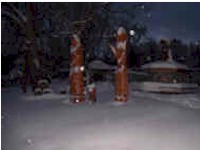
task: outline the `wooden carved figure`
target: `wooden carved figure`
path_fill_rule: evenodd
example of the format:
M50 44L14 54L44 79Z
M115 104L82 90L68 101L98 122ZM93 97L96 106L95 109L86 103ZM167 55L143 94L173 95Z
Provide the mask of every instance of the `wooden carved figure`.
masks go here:
M70 64L70 100L75 103L83 102L85 101L84 86L84 75L83 73L84 69L83 62L83 50L79 36L76 34L75 33L72 37L71 42L71 48L70 53L71 57Z
M127 35L125 29L122 27L120 27L117 32L116 38L116 42L115 47L111 45L110 46L111 49L117 61L117 65L115 83L115 101L123 102L127 102L128 100L128 76L127 59L126 55L127 39Z

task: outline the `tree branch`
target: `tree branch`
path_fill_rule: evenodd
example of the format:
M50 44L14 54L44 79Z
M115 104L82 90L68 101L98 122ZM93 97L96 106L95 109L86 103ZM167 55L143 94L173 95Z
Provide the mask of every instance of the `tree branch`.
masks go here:
M22 23L21 22L18 18L18 17L8 11L2 10L1 9L2 14L4 14L9 17L13 19L15 21L21 26L19 27L24 27L26 25Z
M9 3L6 3L12 8L13 12L14 10L16 14L21 18L24 23L28 20L27 19L25 15L16 8L13 4Z

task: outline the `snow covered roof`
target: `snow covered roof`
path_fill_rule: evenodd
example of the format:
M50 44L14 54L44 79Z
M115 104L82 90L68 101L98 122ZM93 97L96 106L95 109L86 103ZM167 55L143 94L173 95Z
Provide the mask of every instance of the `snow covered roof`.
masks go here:
M105 62L99 60L95 60L89 63L89 67L92 69L105 70L114 70L115 68L115 66L110 65L105 63Z
M188 70L189 68L187 66L174 61L155 61L157 62L153 62L146 64L145 64L140 68L145 69L157 69L159 68L162 69L160 68L165 69L181 69Z

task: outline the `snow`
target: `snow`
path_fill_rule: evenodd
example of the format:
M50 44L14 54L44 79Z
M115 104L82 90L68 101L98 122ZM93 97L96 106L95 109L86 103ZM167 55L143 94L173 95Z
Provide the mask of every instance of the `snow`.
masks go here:
M95 60L89 63L89 67L92 69L105 70L115 70L116 67L114 66L109 65L99 60Z
M186 66L182 64L178 63L174 61L157 61L149 63L143 65L141 68L144 69L151 69L149 68L154 69L159 69L157 68L161 69L159 68L166 69L182 69L186 70L190 69Z
M80 40L79 36L77 34L73 34L73 38L75 39L78 44L82 43L80 41Z
M134 86L134 89L142 90L152 92L162 92L177 93L181 92L184 93L193 92L197 92L198 90L198 84L192 83L171 83L155 82L147 81L145 82L134 82L132 86L133 88Z
M157 68L162 69L160 68L165 69L181 69L188 70L189 68L185 65L179 63L173 60L172 52L170 48L168 51L168 57L167 61L160 61L162 60L154 62L146 64L145 63L142 67L142 69L159 69Z
M130 70L129 73L131 74L145 76L149 76L149 74L145 72L140 71L136 71Z
M147 92L135 91L131 93L132 97L138 97L146 99L152 99L160 101L169 102L170 102L179 106L182 106L187 108L196 109L200 109L200 95L199 93L195 93L179 94L167 94L155 93Z
M39 85L44 84L49 84L48 80L44 79L40 80L38 82Z
M2 119L2 150L60 150L113 150L131 150L135 149L142 150L199 150L200 144L200 109L195 109L186 104L183 108L179 102L173 103L167 102L175 95L165 95L152 93L148 93L140 91L130 91L130 98L128 103L120 104L113 101L114 95L114 88L112 84L103 82L96 84L97 90L97 103L93 104L86 103L80 104L62 103L67 100L67 94L60 98L58 92L60 86L67 85L67 81L52 81L52 86L54 93L48 94L40 97L40 100L27 100L31 95L22 93L19 87L13 87L2 91L2 115L4 119ZM188 99L186 98L194 99L199 104L200 98L200 94L180 94L177 98ZM43 98L46 96L52 98L51 100ZM157 97L161 97L159 101ZM165 100L161 101L163 97Z
M117 35L121 35L126 33L126 31L123 27L119 27L118 32L117 30Z
M45 100L56 100L60 99L58 100L62 99L66 99L66 95L64 95L53 93L46 93L48 94L38 95L31 95L33 94L23 96L22 99L27 100L25 101L30 101Z

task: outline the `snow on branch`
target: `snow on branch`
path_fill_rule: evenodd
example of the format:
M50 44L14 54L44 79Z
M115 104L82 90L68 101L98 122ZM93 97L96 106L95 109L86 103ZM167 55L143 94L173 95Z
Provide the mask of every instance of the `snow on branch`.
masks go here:
M17 21L18 24L23 27L25 25L23 24L22 24L18 17L8 11L3 10L1 11L3 15L4 14L9 17L16 21Z
M12 4L8 4L13 10L14 11L18 14L23 21L25 23L27 20L26 16L14 6Z

